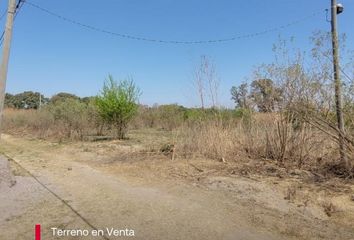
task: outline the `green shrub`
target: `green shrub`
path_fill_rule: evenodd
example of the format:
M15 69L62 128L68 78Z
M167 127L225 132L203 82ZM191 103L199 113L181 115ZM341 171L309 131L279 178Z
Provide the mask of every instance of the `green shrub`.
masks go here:
M136 86L132 80L124 80L119 82L119 83L114 80L112 76L109 76L108 80L105 81L103 88L101 92L96 98L95 103L97 107L98 111L104 122L114 127L114 137L122 140L125 136L128 124L137 112L138 107L137 102L138 98L140 94L140 90Z

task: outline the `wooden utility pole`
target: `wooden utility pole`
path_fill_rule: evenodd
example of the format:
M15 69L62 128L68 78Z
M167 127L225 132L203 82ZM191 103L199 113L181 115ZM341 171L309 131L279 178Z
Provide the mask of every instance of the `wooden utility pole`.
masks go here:
M0 137L1 139L2 119L3 111L4 107L5 95L6 82L7 76L8 66L10 51L10 49L12 34L14 17L16 9L16 0L9 0L8 3L8 9L4 35L3 48L2 60L0 68Z
M344 126L344 122L342 108L342 101L341 84L340 75L339 56L337 26L337 22L338 6L336 0L331 0L331 27L332 37L333 59L333 65L335 93L335 102L336 108L337 124L339 132L339 143L340 157L342 162L343 162L347 168L349 164L345 152L345 142L343 134L345 130Z

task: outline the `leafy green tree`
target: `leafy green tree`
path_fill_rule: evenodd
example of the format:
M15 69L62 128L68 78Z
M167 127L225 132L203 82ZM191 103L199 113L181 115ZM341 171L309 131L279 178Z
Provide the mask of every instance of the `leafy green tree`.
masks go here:
M50 98L50 103L55 103L60 101L64 101L68 99L79 100L81 99L79 97L75 95L70 93L61 92L56 94Z
M248 99L248 84L246 83L242 83L241 85L237 87L233 86L231 89L231 99L234 100L237 109L238 108L242 108L246 109L249 108Z
M128 123L134 116L137 113L138 107L137 101L141 93L139 88L134 84L133 80L129 79L124 80L117 83L110 74L108 78L105 82L103 88L101 92L96 98L95 102L97 106L98 111L104 121L108 124L113 126L115 130L114 134L116 138L121 139L125 137L126 132Z
M282 93L281 89L280 89L276 86L275 85L271 79L257 79L259 80L254 80L251 85L251 94L250 96L256 105L257 105L258 111L263 112L272 112L276 109L276 104L280 102L281 101Z
M5 102L4 104L6 108L15 108L14 101L14 95L10 94L11 93L6 93L5 96Z
M46 104L48 101L47 97L46 99L41 93L38 92L26 91L25 92L14 95L9 94L7 93L5 97L5 106L20 109L38 109L40 104L40 101L42 101L42 104Z

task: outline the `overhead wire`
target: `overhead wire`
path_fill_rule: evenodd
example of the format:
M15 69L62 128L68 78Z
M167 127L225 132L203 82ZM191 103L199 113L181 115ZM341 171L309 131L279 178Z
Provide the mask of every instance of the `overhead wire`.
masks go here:
M14 20L16 19L17 15L21 9L25 0L19 0L17 4L16 3L15 12ZM4 38L5 30L4 30L1 35L0 38L0 46L2 45ZM4 14L3 14L4 16L7 12L7 9Z
M354 79L351 78L342 67L343 66L339 66L339 69L340 71L345 77L348 81L353 82L354 80ZM321 54L328 59L331 63L332 65L333 63L333 59L326 54L324 53Z
M311 19L324 11L319 11L305 17L286 24L271 28L261 31L247 34L237 35L231 37L225 38L214 39L204 40L184 41L178 40L172 40L158 39L126 34L115 32L104 29L80 22L64 16L42 7L27 0L24 3L39 10L59 19L67 22L90 30L107 34L112 35L116 37L123 38L140 41L160 43L173 44L198 44L217 43L233 41L240 39L246 38L250 38L266 34L272 32L280 31L281 30L297 24L304 21Z
M272 28L262 31L248 34L240 35L227 38L216 39L204 40L188 41L170 40L166 40L149 38L119 33L110 31L90 25L83 23L77 21L61 15L42 7L27 0L20 0L19 3L25 3L41 11L46 13L59 19L81 27L94 31L109 34L117 37L124 38L141 41L153 42L175 44L199 44L224 42L233 41L244 38L249 38L254 37L272 32L278 31L289 27L310 19L316 16L323 11L319 11L314 13L308 16L294 21L287 24ZM341 67L340 70L346 78L351 80L348 74L347 75ZM328 9L325 9L327 15L328 13Z
M151 38L141 37L109 31L101 28L79 22L75 20L68 18L42 7L27 0L19 0L16 6L14 19L16 19L17 15L25 3L32 7L33 7L50 15L62 20L81 27L98 32L109 34L117 37L124 38L141 41L153 42L175 44L195 44L218 43L232 41L244 38L249 38L254 37L272 32L278 31L289 27L310 19L316 16L323 11L319 11L314 13L308 16L294 21L287 24L272 28L262 31L253 33L234 36L227 38L204 40L189 41L169 40L155 39ZM346 72L341 68L339 69L348 80L352 80ZM5 31L3 31L0 37L0 46L2 45ZM0 21L6 15L7 11L6 9L0 16ZM326 13L326 19L328 22L328 9L325 9Z

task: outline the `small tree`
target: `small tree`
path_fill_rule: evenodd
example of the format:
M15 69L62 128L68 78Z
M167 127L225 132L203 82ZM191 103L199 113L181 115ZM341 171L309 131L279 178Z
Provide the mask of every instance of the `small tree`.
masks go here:
M20 109L38 109L41 101L42 104L46 104L48 101L47 97L46 99L41 93L38 92L26 91L25 92L13 95L6 93L5 100L5 106Z
M259 80L254 80L251 85L251 97L257 106L258 110L261 112L273 112L275 109L276 104L280 102L281 100L281 96L282 94L280 89L276 87L272 80L270 79L257 79Z
M209 57L205 56L201 56L200 63L196 69L195 74L195 84L201 103L201 108L204 109L206 105L210 105L212 108L216 108L218 104L218 93L220 82L216 72L216 68L214 64ZM211 102L208 104L208 99Z
M249 99L248 92L248 84L246 83L242 83L239 87L233 86L231 89L231 99L234 100L236 107L237 108L241 108L245 109L249 108L249 103L248 97Z
M104 121L108 124L113 126L114 130L115 138L122 139L125 137L127 126L129 122L137 112L138 106L137 102L139 97L141 93L139 88L135 85L133 81L129 79L121 81L119 83L115 81L111 75L109 75L108 80L105 81L103 88L101 92L96 98L95 104L97 105L98 111Z

